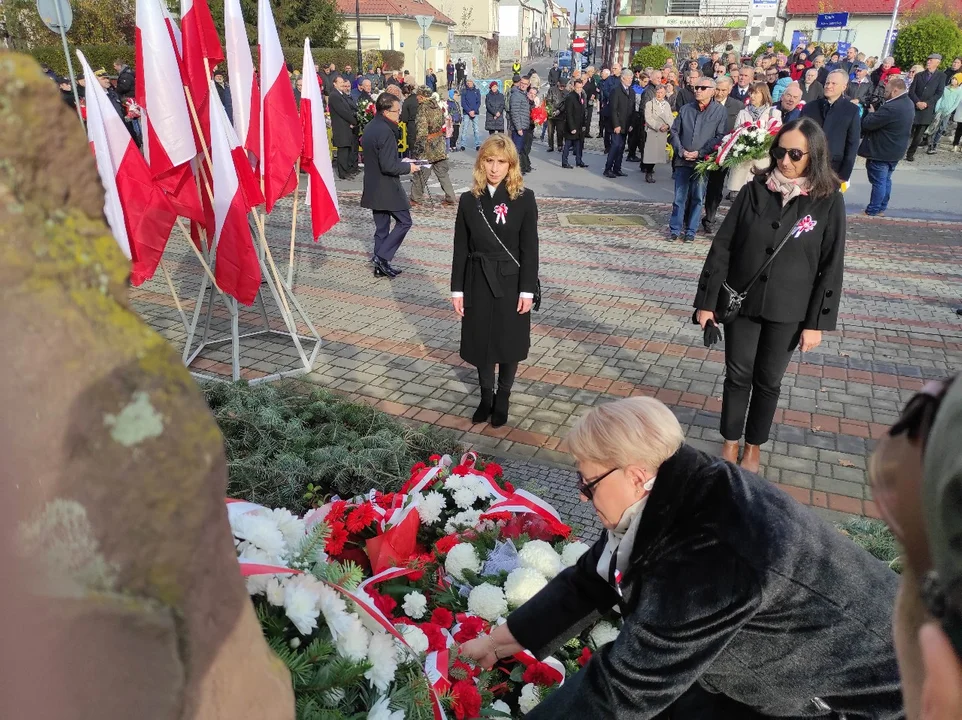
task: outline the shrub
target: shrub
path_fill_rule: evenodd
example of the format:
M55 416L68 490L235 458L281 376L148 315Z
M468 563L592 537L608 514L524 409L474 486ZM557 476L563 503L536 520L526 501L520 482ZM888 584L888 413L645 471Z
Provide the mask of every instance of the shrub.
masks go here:
M841 531L848 536L858 545L880 560L887 563L896 572L901 572L900 549L897 542L885 523L878 520L866 518L855 518L844 523L840 527Z
M674 57L674 53L668 47L659 45L649 45L638 50L632 59L631 64L631 68L643 68L650 67L658 69L663 68L667 60Z
M923 17L899 29L893 53L897 65L905 71L915 64L924 64L928 55L934 52L939 53L944 57L940 67L947 69L955 56L962 55L962 31L954 21L945 15L934 14Z
M448 432L428 425L412 428L369 406L346 401L320 389L303 395L298 384L249 386L245 383L211 383L204 387L208 404L224 436L228 463L228 494L270 507L286 507L296 514L304 513L311 504L304 499L308 483L314 486L313 494L321 501L329 495L352 497L373 488L393 492L408 479L410 468L419 461L427 461L432 453L460 455L462 449Z
M786 55L790 55L792 51L783 43L775 40L773 50L776 53L781 53ZM754 62L761 55L767 51L767 43L758 47L752 56Z

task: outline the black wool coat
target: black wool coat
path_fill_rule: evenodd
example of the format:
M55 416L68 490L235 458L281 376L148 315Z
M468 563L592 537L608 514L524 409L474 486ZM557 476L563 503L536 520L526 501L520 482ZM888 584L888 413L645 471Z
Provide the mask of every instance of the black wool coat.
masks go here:
M845 181L849 180L853 171L860 140L861 120L859 106L844 97L840 97L833 103L829 103L827 98L823 97L815 101L806 104L802 111L803 116L811 117L822 126L828 141L832 169Z
M416 120L418 108L417 94L413 93L403 101L399 120L405 123L407 136L407 148L413 148L417 137L417 132Z
M579 94L573 91L565 97L563 114L564 138L570 140L579 140L584 139L587 129L585 126L587 99L584 93Z
M620 134L627 135L629 125L634 108L634 92L630 87L626 89L619 78L617 85L613 86L610 92L608 102L609 112L611 119L611 129L620 128Z
M528 188L516 199L511 200L503 181L491 197L486 187L478 199L469 191L461 194L455 225L451 291L464 293L464 316L462 320L460 354L463 360L478 367L499 363L519 362L527 358L530 345L531 312L519 314L517 310L520 292L535 293L538 274L538 211L534 193ZM505 205L504 223L499 223L495 208ZM520 269L512 258L520 261Z
M486 95L484 100L485 108L485 130L491 131L504 132L505 124L505 95L499 91L498 93L490 92ZM495 117L496 113L500 113L500 117Z
M617 606L625 622L618 638L596 651L587 664L525 716L527 720L650 720L677 701L694 683L748 707L742 712L722 716L729 720L748 720L756 710L762 717L846 717L850 719L897 720L904 717L898 668L892 641L891 615L899 577L814 513L768 481L684 444L657 472L618 591L613 577L603 578L596 569L608 537L604 536L572 567L564 570L506 620L516 640L541 659L588 620ZM677 714L672 717L699 720L707 715Z
M927 103L927 107L923 109L915 109L914 124L930 124L934 119L936 105L944 92L946 81L945 73L938 70L933 73L922 72L917 74L909 88L909 95L913 103L923 102Z
M331 117L332 135L332 142L335 147L351 147L355 139L357 123L357 105L355 101L350 95L346 95L337 90L332 90L328 98L329 109Z
M858 154L868 159L889 162L898 162L904 157L910 142L915 113L914 104L906 92L898 97L885 102L874 112L865 114L861 124L862 138Z
M402 211L411 209L408 198L400 183L400 176L409 174L411 170L410 164L400 161L398 149L399 127L378 113L366 127L363 135L364 159L364 177L361 207L377 211Z
M757 176L742 188L714 238L700 277L694 304L695 309L715 310L722 283L726 281L736 292L742 292L781 241L799 220L809 216L815 223L813 228L789 239L770 267L753 286L743 304L741 314L774 322L801 322L804 329L831 331L836 327L842 286L846 229L846 219L843 195L839 192L818 200L801 195L782 207L780 195L766 188L765 176Z

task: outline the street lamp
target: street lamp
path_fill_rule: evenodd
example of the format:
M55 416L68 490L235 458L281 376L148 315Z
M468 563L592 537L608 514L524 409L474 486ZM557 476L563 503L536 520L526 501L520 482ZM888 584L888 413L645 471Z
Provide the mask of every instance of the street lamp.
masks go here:
M576 3L574 10L574 20L571 38L570 52L571 54L571 72L573 75L575 68L575 63L574 40L576 36L577 24L577 20L579 9L578 3ZM577 68L581 70L581 63L579 59ZM580 10L583 14L583 3L580 8Z
M593 39L593 23L594 19L593 6L593 0L590 0L589 7L589 28L588 41L590 48L589 64L594 65L594 57L595 49Z
M360 1L361 0L355 0L356 41L357 59L357 64L358 72L363 72L363 66L361 40Z

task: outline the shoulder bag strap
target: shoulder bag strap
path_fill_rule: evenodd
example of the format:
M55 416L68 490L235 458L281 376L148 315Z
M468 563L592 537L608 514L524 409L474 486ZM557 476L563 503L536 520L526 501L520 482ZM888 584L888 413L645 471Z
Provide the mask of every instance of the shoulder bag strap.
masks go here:
M505 252L509 255L518 267L521 268L520 263L506 247L492 227L487 219L480 201L480 198L476 198L477 206L480 214L486 225L491 233Z
M780 251L795 232L802 219L799 219L776 247L773 252L766 261L759 269L751 279L745 288L740 294L743 297L745 297L764 272L769 268Z

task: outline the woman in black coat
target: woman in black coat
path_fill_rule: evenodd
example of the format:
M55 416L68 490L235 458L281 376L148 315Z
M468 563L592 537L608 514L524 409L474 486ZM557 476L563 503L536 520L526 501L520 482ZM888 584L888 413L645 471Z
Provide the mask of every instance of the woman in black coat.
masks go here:
M510 393L519 362L527 358L530 344L530 314L538 277L538 210L533 192L523 187L518 154L511 139L503 134L494 134L482 144L475 163L472 190L461 194L455 226L451 289L454 309L462 320L460 354L462 359L478 368L482 399L472 419L477 424L491 420L492 426L499 427L507 422ZM495 364L499 367L495 396Z
M497 81L492 81L489 86L489 92L485 97L484 101L485 105L485 129L492 135L497 132L504 132L505 124L505 95L499 91L499 86Z
M842 287L846 225L845 207L838 176L831 169L827 139L821 127L812 119L804 116L784 125L773 143L770 153L771 170L743 186L714 239L701 275L695 299L695 321L703 327L714 321L723 282L738 293L745 292L750 282L787 236L782 249L749 289L739 315L725 324L726 371L721 418L721 433L725 439L722 458L736 463L743 429L746 443L741 466L755 473L759 470L760 446L768 440L784 374L796 346L806 353L821 344L822 332L835 330Z

